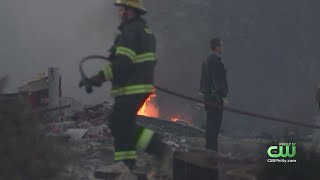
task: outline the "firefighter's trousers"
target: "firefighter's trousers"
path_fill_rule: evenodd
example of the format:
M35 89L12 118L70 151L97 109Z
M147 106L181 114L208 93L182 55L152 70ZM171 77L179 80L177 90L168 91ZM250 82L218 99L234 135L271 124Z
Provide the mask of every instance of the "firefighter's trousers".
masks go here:
M138 111L145 101L148 98L149 94L137 94L135 95L120 96L115 98L115 102L112 113L111 119L110 126L114 140L115 151L114 154L114 160L117 161L131 162L136 160L137 155L137 151L144 151L151 142L153 135L155 139L154 132L150 130L136 125L136 115Z

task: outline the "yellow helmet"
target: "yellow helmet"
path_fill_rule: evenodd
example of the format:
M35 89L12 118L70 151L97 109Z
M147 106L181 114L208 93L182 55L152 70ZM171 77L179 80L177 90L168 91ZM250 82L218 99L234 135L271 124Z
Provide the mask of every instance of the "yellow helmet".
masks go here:
M121 6L125 6L133 8L137 10L142 14L143 14L147 13L146 9L143 6L142 0L116 0L115 5Z

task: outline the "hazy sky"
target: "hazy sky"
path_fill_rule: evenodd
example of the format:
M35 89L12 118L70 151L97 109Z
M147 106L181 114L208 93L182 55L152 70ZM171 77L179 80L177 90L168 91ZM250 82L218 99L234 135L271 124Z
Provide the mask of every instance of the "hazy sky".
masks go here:
M320 52L318 48L320 40L320 26L318 22L320 1L316 0L270 0L266 1L256 0L196 0L145 0L150 13L147 18L158 39L158 54L159 60L156 71L156 84L196 97L199 86L200 63L209 52L208 45L210 37L221 36L225 42L225 54L223 58L227 68L230 88L229 100L232 106L247 110L278 116L308 121L318 113L314 98L315 88L320 80ZM110 0L0 0L0 57L1 61L0 75L9 74L11 78L7 92L16 91L17 86L30 79L39 72L46 71L49 66L59 67L63 78L63 96L71 96L85 103L97 103L110 99L107 86L96 90L94 94L88 95L77 87L80 77L78 70L78 63L83 56L95 53L106 54L109 47L113 41L119 21L115 15L116 11ZM265 121L256 121L252 118L226 113L225 123L229 124L232 130L256 130L252 126L256 125L263 129ZM179 113L183 111L187 102L159 93L158 100L164 113ZM101 68L104 63L92 63L86 69L93 73ZM271 129L279 124L269 123Z
M87 103L96 103L102 101L101 97L107 98L108 94L106 88L102 88L92 95L86 96L83 90L78 89L77 85L80 78L78 71L78 63L81 57L94 53L102 54L106 54L109 47L112 43L113 37L116 32L116 27L118 21L111 1L101 0L95 0L91 1L83 0L2 0L0 3L0 21L1 25L0 34L0 56L1 62L0 71L0 75L9 74L11 78L7 92L16 91L16 87L29 80L39 72L43 71L47 73L47 68L50 66L58 67L63 77L63 95L75 97L80 100ZM92 72L100 69L102 63L91 63L87 69Z
M161 85L194 97L198 97L200 64L209 52L208 44L211 37L220 36L224 41L225 54L223 56L223 60L226 65L230 89L229 96L230 106L269 115L278 116L300 121L310 121L319 111L314 97L317 84L320 83L320 53L318 46L320 39L320 23L318 23L320 0L270 0L266 1L256 0L201 0L197 1L187 0L178 0L174 1L166 0L159 1L155 0L146 1L152 11L149 16L153 21L153 27L158 36L160 46L159 50L160 62L157 68L157 83ZM253 118L236 114L225 113L225 122L231 131L256 132L275 130L279 127L279 123L258 120ZM159 100L162 104L161 108L168 112L183 111L175 109L183 109L188 102L162 94Z

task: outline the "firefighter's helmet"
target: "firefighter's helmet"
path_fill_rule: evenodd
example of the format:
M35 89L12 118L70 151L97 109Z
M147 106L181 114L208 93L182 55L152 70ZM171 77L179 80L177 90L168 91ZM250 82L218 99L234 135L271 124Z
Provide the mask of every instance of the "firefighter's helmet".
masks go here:
M142 0L116 0L115 5L121 6L125 6L133 8L137 10L142 14L148 13L147 12L143 5Z

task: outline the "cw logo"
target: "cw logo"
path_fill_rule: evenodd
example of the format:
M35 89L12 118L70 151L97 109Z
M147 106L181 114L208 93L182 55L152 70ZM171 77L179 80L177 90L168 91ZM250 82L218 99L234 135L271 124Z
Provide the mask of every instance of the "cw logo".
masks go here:
M295 157L296 153L296 145L295 143L291 143L291 144L282 145L276 146L270 146L267 151L269 157L273 158L277 158L281 157L284 158L288 157L291 158ZM290 151L290 145L291 147L291 154Z

